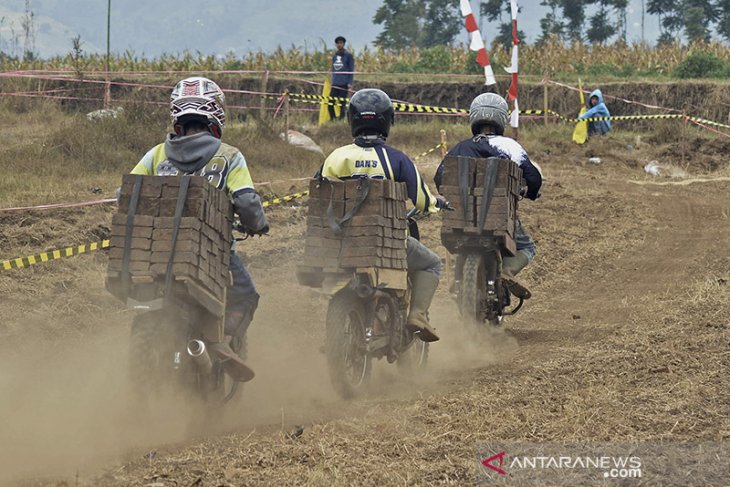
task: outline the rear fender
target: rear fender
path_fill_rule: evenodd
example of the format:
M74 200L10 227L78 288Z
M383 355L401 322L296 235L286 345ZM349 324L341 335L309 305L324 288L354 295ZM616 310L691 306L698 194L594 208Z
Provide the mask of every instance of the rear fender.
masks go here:
M352 288L351 283L353 283L353 276L351 275L331 274L326 276L322 283L321 290L322 293L328 295L333 296L343 291L343 290Z

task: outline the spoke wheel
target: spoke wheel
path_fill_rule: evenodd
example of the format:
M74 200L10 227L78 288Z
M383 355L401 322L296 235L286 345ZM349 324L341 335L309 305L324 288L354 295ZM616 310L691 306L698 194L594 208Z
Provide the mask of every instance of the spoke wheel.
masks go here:
M326 323L326 334L325 347L331 381L336 391L344 398L351 398L369 382L371 371L371 358L368 354L366 348L365 322L366 314L362 301L354 293L342 292L333 297L328 308Z
M415 375L425 369L427 365L429 354L429 343L423 341L415 337L408 348L399 355L397 362L399 369L404 373L410 375Z
M477 325L482 323L485 317L486 291L486 270L483 256L478 253L471 253L465 256L463 267L461 283L461 288L459 291L459 307L463 318Z
M459 295L459 305L462 317L479 326L486 322L493 326L500 326L502 321L501 310L498 304L502 298L502 293L500 280L496 278L497 272L497 262L491 257L486 257L479 253L469 253L464 260L461 284ZM494 283L489 285L490 280Z

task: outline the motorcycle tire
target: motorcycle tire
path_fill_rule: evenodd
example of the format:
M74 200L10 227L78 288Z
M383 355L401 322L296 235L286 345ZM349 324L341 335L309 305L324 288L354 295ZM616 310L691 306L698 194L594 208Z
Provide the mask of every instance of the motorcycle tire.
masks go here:
M341 397L348 399L354 396L368 384L370 378L372 365L370 357L366 349L366 311L362 301L356 294L349 292L340 292L333 297L329 304L326 320L326 328L325 349L331 382L336 391Z
M459 307L463 318L478 326L486 322L495 327L501 325L501 309L491 309L487 299L488 280L497 281L497 270L498 262L491 256L474 252L466 255L464 259L461 283L461 288L459 292Z
M171 325L162 311L154 311L137 315L133 321L131 330L128 368L130 384L132 395L136 403L143 407L154 402L158 402L171 394L171 389L175 386L174 356L176 347Z
M411 343L406 350L399 355L397 360L397 364L401 372L407 375L415 375L426 368L429 355L429 343L416 338Z

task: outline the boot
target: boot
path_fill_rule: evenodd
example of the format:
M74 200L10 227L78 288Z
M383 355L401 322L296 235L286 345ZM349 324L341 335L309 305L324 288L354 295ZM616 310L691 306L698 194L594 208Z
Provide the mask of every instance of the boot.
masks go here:
M412 289L410 307L406 328L417 334L418 337L425 342L433 342L440 339L429 324L427 313L439 282L439 278L433 273L426 271L415 271L412 276Z
M227 341L209 344L210 351L221 360L223 367L227 374L231 376L235 380L242 382L246 382L252 380L255 375L253 371L244 362L231 348Z
M531 296L531 292L521 283L515 277L529 262L527 256L518 251L514 257L507 257L503 258L502 267L502 278L509 291L517 297L524 299L529 299Z

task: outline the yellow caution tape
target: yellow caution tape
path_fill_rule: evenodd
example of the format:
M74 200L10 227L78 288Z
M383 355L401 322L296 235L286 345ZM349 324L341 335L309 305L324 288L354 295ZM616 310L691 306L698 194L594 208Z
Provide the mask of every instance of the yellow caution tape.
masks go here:
M267 207L273 205L284 203L292 200L306 196L309 194L309 190L303 192L297 193L279 198L275 198L264 202L262 204L263 207Z
M319 95L315 94L293 93L289 93L290 98L294 98L308 100L315 100L316 103L327 100L335 100L341 102L349 102L349 98L343 97L338 97Z
M410 104L398 102L394 103L395 111L400 112L432 113L462 114L467 114L469 111L465 109L438 107L428 106L416 104Z
M416 156L413 160L416 161L422 157L424 157L442 147L443 145L444 144L440 143L439 144L424 152Z
M687 118L698 122L719 127L726 128L730 129L730 125L724 124L717 122L701 118L700 117L688 116Z
M684 115L678 114L658 114L656 115L635 115L621 116L599 117L588 118L582 119L589 122L596 121L608 121L635 120L669 119L673 119L684 118ZM578 121L577 117L576 119L568 119L568 121L574 122Z
M8 270L16 268L22 268L41 263L68 257L108 248L110 245L110 240L102 240L104 241L81 245L74 247L70 247L50 251L26 257L0 261L0 270Z
M720 123L702 118L680 114L657 114L655 115L633 115L589 118L584 120L589 122L609 120L614 121L648 120L671 119L681 119L685 118L718 127L730 128L730 125ZM465 109L433 106L398 102L393 103L396 112L415 113L468 114L469 110ZM349 98L325 96L316 94L288 93L289 97L294 101L309 103L320 104L324 102L328 105L340 105L349 102ZM548 110L547 113L569 123L579 122L578 118L565 116L552 110ZM520 110L520 115L541 115L546 113L542 110ZM265 96L270 99L279 100L281 97Z
M110 240L107 239L100 242L96 242L44 252L40 254L0 261L0 270L9 270L17 268L23 268L41 263L78 255L104 249L110 248ZM263 202L262 206L266 207L290 201L308 195L309 191L302 192Z

